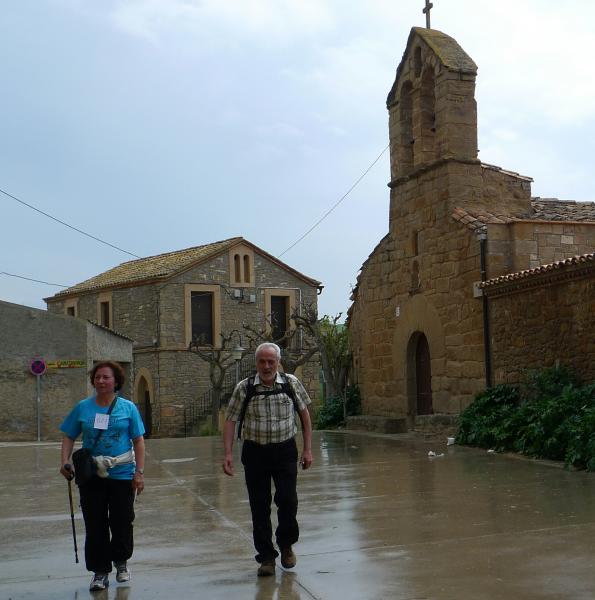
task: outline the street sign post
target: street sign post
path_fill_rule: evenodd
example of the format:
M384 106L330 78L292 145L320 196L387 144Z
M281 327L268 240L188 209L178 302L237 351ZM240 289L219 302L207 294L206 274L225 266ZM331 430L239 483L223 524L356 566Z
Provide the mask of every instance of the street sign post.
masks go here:
M36 376L37 392L37 441L40 441L41 423L41 386L40 379L42 375L46 373L47 367L45 361L41 359L35 359L31 361L30 367L31 373Z

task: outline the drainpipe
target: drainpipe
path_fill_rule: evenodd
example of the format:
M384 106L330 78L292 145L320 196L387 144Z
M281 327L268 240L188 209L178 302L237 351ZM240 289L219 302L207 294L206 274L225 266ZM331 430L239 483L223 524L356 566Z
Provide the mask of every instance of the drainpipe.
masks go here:
M484 351L485 373L485 384L488 389L492 387L491 357L490 346L489 313L489 308L488 299L484 289L482 292L483 322ZM486 267L487 243L487 232L483 231L478 234L478 238L480 243L480 269L481 281L484 282L487 280Z

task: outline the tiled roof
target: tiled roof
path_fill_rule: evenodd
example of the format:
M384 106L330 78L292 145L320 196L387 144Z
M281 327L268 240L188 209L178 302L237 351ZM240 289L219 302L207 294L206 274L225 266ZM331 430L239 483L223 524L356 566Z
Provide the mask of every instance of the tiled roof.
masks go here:
M107 271L59 292L54 297L69 295L80 292L131 284L142 281L166 278L196 263L220 252L243 239L238 237L213 243L126 262L119 265Z
M217 255L240 243L246 244L287 270L288 270L315 286L321 283L298 272L273 256L268 254L241 237L234 237L229 239L176 251L126 262L119 265L109 270L59 292L45 301L48 300L94 290L139 284L143 282L163 280L188 269L201 262Z
M452 217L474 231L485 231L487 224L502 224L523 221L557 221L595 223L595 203L589 202L563 201L556 199L532 198L531 203L531 210L525 215L517 217L499 213L495 211L479 210L469 210L456 206L452 213Z
M532 199L532 207L535 212L531 219L554 221L591 221L595 222L595 202L562 201L555 198L541 198L537 197Z
M480 288L488 288L506 282L511 282L526 279L540 274L547 273L563 269L575 265L589 265L595 267L595 252L576 256L540 266L535 268L504 275L490 279L480 284Z

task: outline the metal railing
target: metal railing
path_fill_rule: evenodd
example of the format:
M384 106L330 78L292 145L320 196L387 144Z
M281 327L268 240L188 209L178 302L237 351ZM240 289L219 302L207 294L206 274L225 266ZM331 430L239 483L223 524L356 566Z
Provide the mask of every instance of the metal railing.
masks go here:
M201 423L206 421L211 417L213 410L214 393L212 387L201 394L195 399L186 405L184 422L185 436L191 435L194 428ZM254 356L245 356L238 364L231 367L225 375L219 401L219 408L226 406L237 383L255 372Z

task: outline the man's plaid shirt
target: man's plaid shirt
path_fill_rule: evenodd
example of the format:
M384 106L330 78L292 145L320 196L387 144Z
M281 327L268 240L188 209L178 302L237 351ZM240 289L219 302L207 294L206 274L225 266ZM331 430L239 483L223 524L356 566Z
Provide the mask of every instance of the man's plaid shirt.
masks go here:
M254 382L256 395L251 398L246 411L242 435L243 440L250 440L260 444L279 443L294 437L297 431L293 402L291 398L281 391L283 380L278 372L273 386L279 389L279 393L266 396L259 396L259 392L268 391L273 388L262 383L257 373ZM235 388L226 411L226 419L235 422L239 420L248 385L248 379L243 379ZM294 375L286 374L289 383L294 391L298 410L303 410L311 401L306 391L301 383Z

